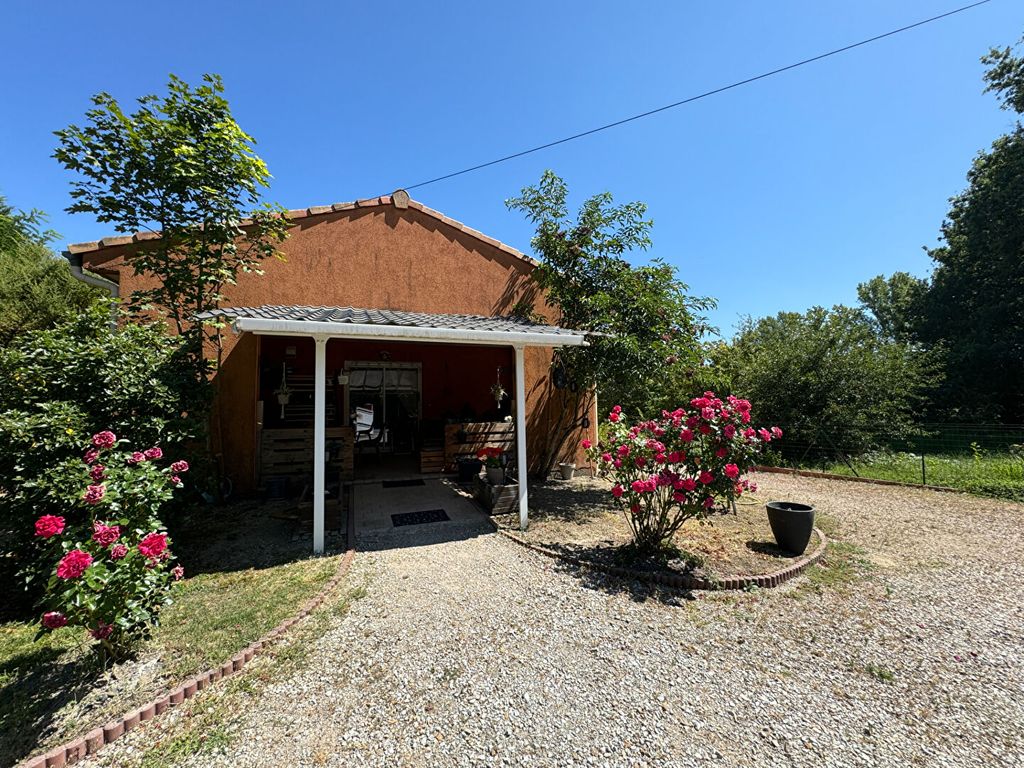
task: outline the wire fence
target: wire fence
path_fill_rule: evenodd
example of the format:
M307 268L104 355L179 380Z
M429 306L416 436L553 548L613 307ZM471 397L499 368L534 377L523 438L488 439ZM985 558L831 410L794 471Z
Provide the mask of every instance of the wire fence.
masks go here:
M844 430L807 430L802 437L788 435L773 445L767 463L796 468L810 469L860 477L956 488L979 494L1024 501L1024 425L982 424L930 424L921 425L920 434L905 438L872 441L870 448L852 445L834 437L836 433L845 434Z

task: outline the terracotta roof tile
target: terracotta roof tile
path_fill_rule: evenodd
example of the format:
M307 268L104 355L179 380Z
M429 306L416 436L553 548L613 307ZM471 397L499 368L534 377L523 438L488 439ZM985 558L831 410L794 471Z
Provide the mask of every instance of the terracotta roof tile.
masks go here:
M539 262L520 251L496 239L491 237L413 199L408 199L408 205L399 207L406 207L418 211L501 251L530 264L536 266ZM331 213L371 207L395 205L394 195L384 195L379 197L362 199L352 202L343 202L286 211L289 219L299 219ZM147 231L132 234L107 237L100 240L68 244L65 250L66 254L78 254L97 251L110 247L125 245L137 242L159 239L160 233ZM401 190L400 199L408 198L408 194Z

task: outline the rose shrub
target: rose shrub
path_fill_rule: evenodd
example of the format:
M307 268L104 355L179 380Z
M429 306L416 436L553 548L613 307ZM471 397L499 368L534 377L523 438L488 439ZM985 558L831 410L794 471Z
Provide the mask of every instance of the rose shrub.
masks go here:
M756 490L755 486L743 477L765 444L783 435L778 427L756 429L751 426L751 406L749 402L729 395L724 401L710 391L690 401L690 409L663 410L660 418L627 425L625 414L618 405L613 408L602 430L602 441L596 446L583 442L593 463L614 482L610 493L624 512L638 550L649 553L671 546L673 536L688 519L705 519L713 510L727 507L745 492Z
M158 516L161 508L171 498L175 488L182 487L179 474L188 470L187 462L177 461L167 468L156 465L163 452L157 445L141 453L127 450L111 431L97 432L76 466L65 472L66 489L61 505L62 515L43 515L35 522L35 533L42 560L52 563L44 598L40 634L65 626L84 627L107 655L120 658L157 621L159 610L170 601L170 585L184 575L181 566L173 566L168 537Z

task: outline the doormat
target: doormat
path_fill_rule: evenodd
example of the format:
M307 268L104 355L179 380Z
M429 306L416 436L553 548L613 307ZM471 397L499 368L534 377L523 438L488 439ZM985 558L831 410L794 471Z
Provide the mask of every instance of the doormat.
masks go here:
M403 487L422 486L426 483L421 479L410 479L406 480L388 480L382 481L382 488L396 488Z
M451 520L443 509L434 509L422 511L406 513L397 513L391 515L394 527L422 524L446 521Z

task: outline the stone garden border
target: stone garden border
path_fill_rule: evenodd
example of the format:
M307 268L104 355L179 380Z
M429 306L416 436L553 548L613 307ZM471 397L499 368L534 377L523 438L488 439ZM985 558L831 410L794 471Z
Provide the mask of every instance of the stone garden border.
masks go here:
M499 533L509 540L540 554L569 563L578 567L599 571L625 579L637 580L647 583L688 590L737 590L755 586L762 588L776 587L801 573L807 568L820 560L826 551L828 539L816 526L814 532L818 538L818 544L811 553L800 558L785 568L769 574L746 576L728 576L715 579L708 579L687 574L661 571L648 572L601 564L571 555L562 553L528 541L510 531L499 529Z
M335 574L316 595L308 600L297 613L221 664L190 678L172 690L166 691L142 706L131 710L122 716L84 735L52 749L44 754L31 757L18 764L18 768L62 768L76 763L87 756L95 755L104 747L141 724L180 704L220 680L239 674L253 658L282 638L290 628L304 619L319 607L344 578L353 562L355 551L350 530L349 545Z

